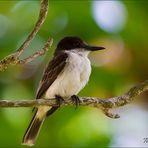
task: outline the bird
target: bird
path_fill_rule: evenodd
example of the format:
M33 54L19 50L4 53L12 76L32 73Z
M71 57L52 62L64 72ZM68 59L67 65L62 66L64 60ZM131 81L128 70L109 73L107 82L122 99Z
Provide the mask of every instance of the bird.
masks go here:
M89 80L89 79L91 72L91 63L88 57L88 56L90 52L105 49L104 47L98 46L92 46L87 44L84 40L79 37L75 36L67 36L60 40L58 44L57 45L56 49L52 58L47 65L43 73L43 75L38 87L36 95L36 99L38 99L45 98L43 99L55 98L59 104L59 106L52 107L48 106L40 106L35 109L35 113L26 131L21 144L31 146L35 144L38 134L40 130L41 126L46 118L57 110L60 106L61 101L66 97L71 97L74 101L75 99L76 106L79 102L79 100L77 94L82 90Z

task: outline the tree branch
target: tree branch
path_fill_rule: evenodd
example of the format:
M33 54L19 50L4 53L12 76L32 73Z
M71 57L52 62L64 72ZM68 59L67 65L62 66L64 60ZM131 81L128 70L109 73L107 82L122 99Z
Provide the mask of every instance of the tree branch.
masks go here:
M30 44L32 40L33 40L37 33L40 29L46 18L48 10L48 0L41 0L41 6L39 16L37 21L32 31L28 36L26 40L25 39L24 43L16 50L17 51L7 56L3 59L0 62L0 71L3 71L7 69L9 65L16 65L22 63L22 62L19 58L20 56L23 52ZM25 64L26 63L27 63L33 60L39 56L43 55L48 50L44 50L43 48L42 53L43 54L39 54L41 53L40 51L35 53L35 54L32 55L32 59L31 56L23 60ZM51 43L50 45L48 44L49 40L48 39L47 45L51 46ZM46 49L48 49L47 47Z
M18 63L19 64L26 64L34 60L39 56L41 56L45 54L51 46L53 42L53 39L51 38L49 38L47 42L42 49L41 49L30 56L23 60L19 60Z
M26 40L24 42L17 50L19 54L18 55L20 56L22 52L23 52L25 48L27 48L36 35L37 33L40 29L46 18L48 10L48 0L41 0L41 6L39 16L37 21L32 31L28 36Z
M127 104L132 103L130 102L134 100L132 99L138 96L147 91L148 91L148 80L147 80L142 83L138 84L138 85L131 88L128 92L121 96L109 98L104 99L95 97L79 97L80 101L80 106L88 106L95 107L101 109L104 113L106 115L111 118L118 118L121 117L117 114L111 114L113 113L109 112L109 109L115 108L126 105ZM55 98L51 98L53 99L47 99L29 100L1 100L0 102L0 106L1 108L8 107L8 108L13 107L30 107L47 106L56 106L58 105ZM74 105L74 103L71 98L64 98L64 100L62 104L64 106Z

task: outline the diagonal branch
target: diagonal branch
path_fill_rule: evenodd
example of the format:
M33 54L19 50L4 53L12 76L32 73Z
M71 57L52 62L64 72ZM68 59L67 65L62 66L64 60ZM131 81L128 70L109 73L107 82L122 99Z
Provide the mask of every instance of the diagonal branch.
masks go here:
M27 48L36 35L37 33L40 29L46 18L48 10L48 0L41 0L41 7L38 19L32 31L28 36L27 38L21 46L17 49L18 53L19 57L20 56L22 52L23 52L25 48Z
M95 97L79 97L80 101L80 106L88 106L95 107L101 109L104 113L106 115L111 118L117 118L121 117L117 114L111 114L113 113L109 112L109 109L120 107L125 105L131 103L135 97L136 97L147 91L148 91L148 80L145 81L141 83L136 86L132 87L128 92L121 96L109 98L103 99ZM15 107L35 107L43 105L46 106L56 106L58 105L55 98L51 98L53 99L49 99L27 100L0 100L0 106L1 108L8 107L6 108ZM64 102L61 104L64 106L74 105L74 103L71 98L64 98Z
M41 0L41 6L39 16L37 21L32 31L28 36L27 38L24 42L16 51L16 52L13 53L7 56L3 59L0 62L0 71L3 71L7 69L9 65L16 65L22 62L20 60L19 58L20 56L23 52L30 44L32 40L33 40L37 33L40 29L46 18L48 10L48 0ZM37 58L39 56L43 54L38 54L36 52L36 55L32 57L35 57L31 59L33 59ZM26 63L31 60L26 59L28 60L24 63ZM46 51L48 50L43 50ZM45 52L42 53L44 54Z
M18 61L18 64L26 64L34 60L39 56L41 56L45 54L51 46L53 42L53 39L51 38L49 38L47 42L42 49L41 49L30 56L23 60Z

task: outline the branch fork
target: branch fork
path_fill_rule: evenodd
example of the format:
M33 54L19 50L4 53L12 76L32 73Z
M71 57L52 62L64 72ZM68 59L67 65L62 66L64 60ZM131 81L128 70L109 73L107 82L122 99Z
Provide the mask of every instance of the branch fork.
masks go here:
M25 49L28 47L38 32L41 28L46 18L48 10L48 0L41 0L41 6L39 16L37 21L33 29L21 46L16 50L17 51L7 56L3 59L0 62L0 71L3 71L7 69L9 65L12 65L25 64L34 60L38 57L41 56L47 52L50 47L51 47L52 43L53 40L50 37L44 47L40 50L36 52L32 55L23 60L20 60L20 57Z

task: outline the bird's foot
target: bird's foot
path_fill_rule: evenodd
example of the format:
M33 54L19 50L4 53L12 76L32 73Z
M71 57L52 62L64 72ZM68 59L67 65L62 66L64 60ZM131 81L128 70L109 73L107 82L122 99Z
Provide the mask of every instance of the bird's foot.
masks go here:
M61 106L61 105L64 101L64 100L61 96L57 95L56 94L55 98L59 107Z
M72 95L71 98L74 103L75 103L77 109L78 105L79 107L80 101L80 100L78 96L76 95Z

